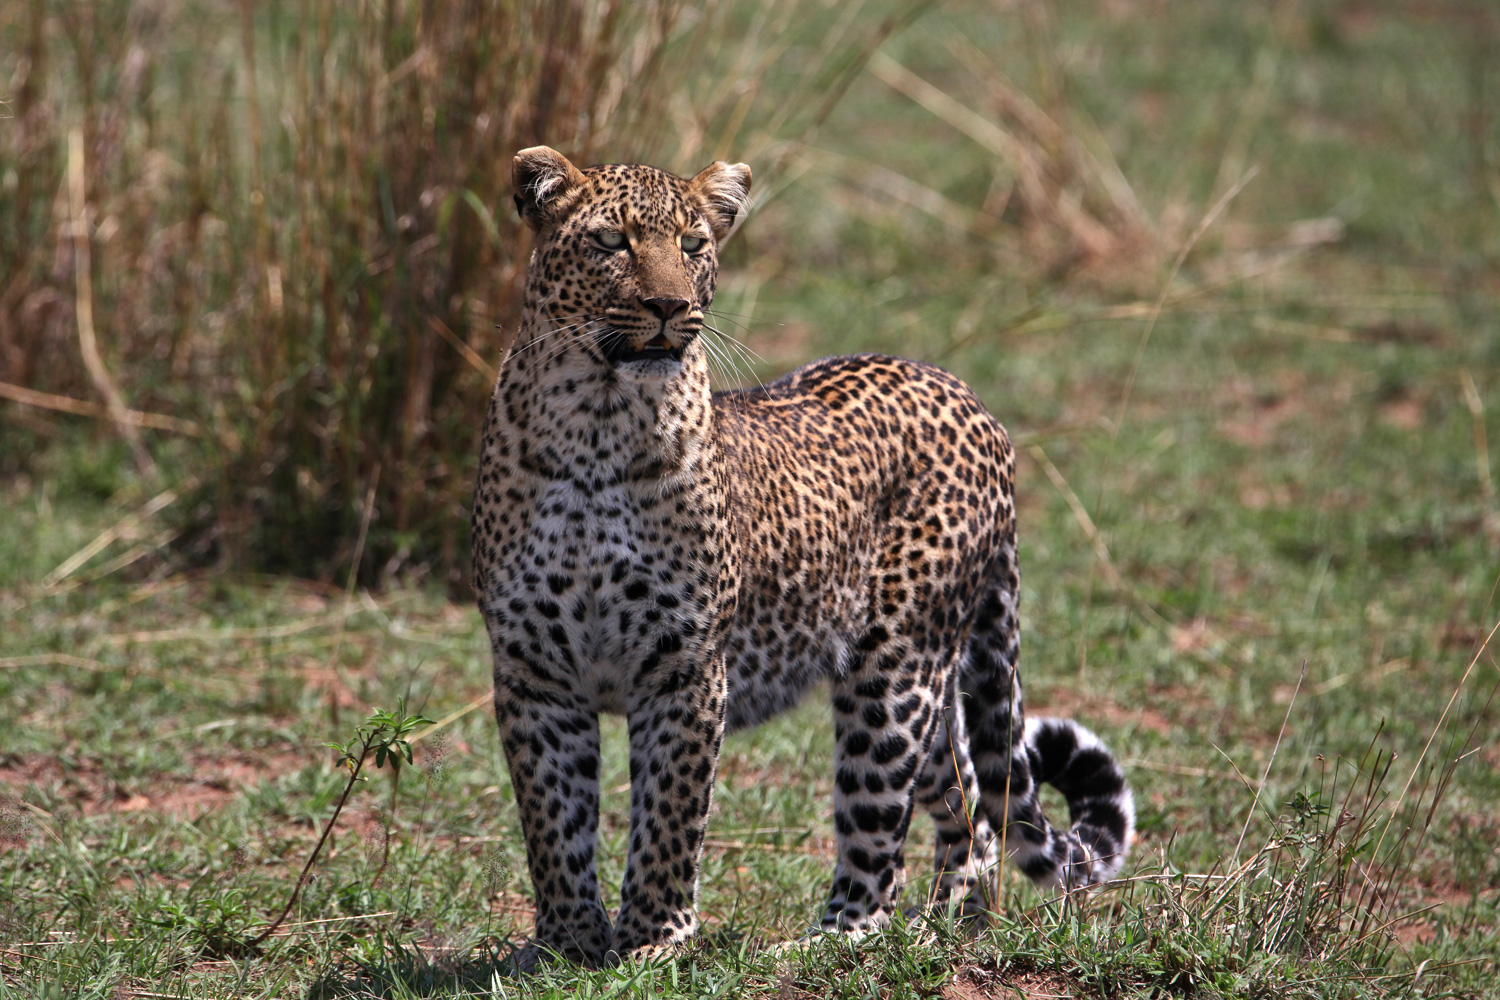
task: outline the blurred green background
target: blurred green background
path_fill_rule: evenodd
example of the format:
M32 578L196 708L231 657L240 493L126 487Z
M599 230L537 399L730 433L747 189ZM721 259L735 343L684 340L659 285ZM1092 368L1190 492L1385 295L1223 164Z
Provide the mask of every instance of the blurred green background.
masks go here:
M1492 991L1499 889L1494 627L1500 552L1500 8L1486 0L766 2L351 4L15 1L0 8L0 688L16 723L0 739L0 780L17 846L0 865L13 940L72 942L3 953L5 983L142 984L173 970L183 991L247 988L247 973L204 943L273 907L326 813L329 765L314 748L405 693L436 719L484 696L487 650L467 593L467 512L483 406L511 332L529 243L508 202L513 151L543 141L581 162L640 160L687 173L718 157L751 163L756 209L726 250L715 324L744 346L720 386L754 384L822 354L875 349L939 362L969 381L1018 442L1027 704L1084 719L1124 755L1141 802L1140 884L1087 928L1027 917L987 944L934 944L943 968L909 968L893 957L776 959L702 958L742 991L811 988L832 961L842 993L1000 989L1329 996ZM307 969L358 968L417 989L413 947L472 948L525 928L525 884L480 893L491 840L521 855L491 726L478 711L449 726L459 764L415 806L371 794L355 825L394 830L406 888L375 884L357 848L335 853L303 919L392 911L381 933L293 937L256 967L286 990ZM708 923L754 940L794 938L815 911L829 872L827 710L817 704L727 747L703 900ZM1328 867L1290 878L1278 853L1235 902L1165 903L1146 876L1223 872L1239 842L1304 848ZM1265 943L1274 899L1306 906L1306 933ZM99 941L134 935L175 905L152 949L127 955ZM265 866L222 879L233 844L253 844ZM1367 792L1339 800L1357 772Z

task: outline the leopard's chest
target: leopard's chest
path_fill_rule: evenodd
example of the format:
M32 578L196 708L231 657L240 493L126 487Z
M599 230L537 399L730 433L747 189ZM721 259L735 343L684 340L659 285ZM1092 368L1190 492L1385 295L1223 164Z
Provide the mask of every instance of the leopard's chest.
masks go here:
M515 530L505 556L490 567L485 603L492 638L503 643L526 669L565 689L574 702L597 711L628 711L639 672L663 646L690 648L704 642L717 631L727 612L721 589L713 585L726 556L714 538L723 533L696 514L694 490L664 488L659 481L595 488L565 480L534 484L520 494L534 498L511 509Z

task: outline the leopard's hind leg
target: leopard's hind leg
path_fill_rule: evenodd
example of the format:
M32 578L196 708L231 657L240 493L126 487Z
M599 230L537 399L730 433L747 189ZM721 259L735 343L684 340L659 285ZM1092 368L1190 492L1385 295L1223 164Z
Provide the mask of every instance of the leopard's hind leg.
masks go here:
M991 909L994 896L997 856L994 833L984 813L979 809L980 789L971 756L965 714L957 696L958 670L954 671L945 699L945 706L924 771L917 782L917 801L930 815L935 825L934 868L937 880L931 901L939 907L956 903L960 917L971 917Z

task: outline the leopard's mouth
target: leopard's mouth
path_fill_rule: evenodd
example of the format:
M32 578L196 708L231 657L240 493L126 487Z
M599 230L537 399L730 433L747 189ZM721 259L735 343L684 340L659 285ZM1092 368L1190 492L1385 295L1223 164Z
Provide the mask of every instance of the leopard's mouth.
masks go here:
M659 333L639 349L631 349L630 338L626 335L616 332L606 347L606 353L614 363L624 363L657 360L671 360L680 362L682 358L683 345L673 346L663 333Z

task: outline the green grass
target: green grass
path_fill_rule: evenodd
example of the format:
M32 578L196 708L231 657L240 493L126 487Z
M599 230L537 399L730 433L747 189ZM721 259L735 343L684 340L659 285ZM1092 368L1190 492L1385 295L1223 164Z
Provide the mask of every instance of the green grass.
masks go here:
M0 486L0 817L0 996L546 996L555 995L1279 997L1500 996L1500 709L1489 700L1500 678L1487 634L1500 618L1500 448L1500 77L1482 58L1500 29L1483 3L1409 11L1395 3L1277 7L1209 0L1191 5L1065 3L1043 24L1023 5L937 7L882 50L899 64L997 121L997 82L955 55L972 43L1022 92L1105 142L1160 240L1139 254L1082 260L1014 200L992 215L1010 172L952 125L865 73L819 131L756 179L766 197L727 258L719 311L762 357L762 378L820 354L877 348L939 361L969 380L1019 443L1025 685L1031 710L1080 717L1123 757L1138 799L1141 834L1123 882L1080 908L1062 908L1007 874L995 925L974 936L927 918L862 941L794 942L818 914L831 872L830 723L821 701L726 743L702 879L703 935L681 956L650 966L496 979L497 958L530 920L523 847L492 720L481 706L423 741L397 788L384 770L357 791L288 924L256 954L234 946L279 911L343 784L324 742L346 740L370 712L398 701L439 720L486 695L489 653L476 611L416 587L350 595L341 585L221 574L156 546L153 518L53 587L47 575L158 492L125 470L130 452L93 426L51 424L49 445ZM619 891L627 811L625 733L607 722L600 863L607 896ZM1167 277L1200 219L1253 166L1256 173ZM1300 220L1334 218L1333 243L1288 240ZM920 899L930 826L919 820L908 855ZM906 178L908 202L890 196L871 163ZM1077 192L1103 215L1108 204L1084 176ZM139 560L91 580L114 557L138 551Z

